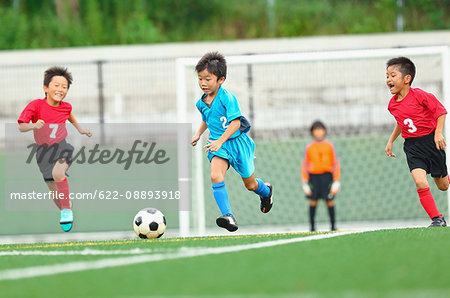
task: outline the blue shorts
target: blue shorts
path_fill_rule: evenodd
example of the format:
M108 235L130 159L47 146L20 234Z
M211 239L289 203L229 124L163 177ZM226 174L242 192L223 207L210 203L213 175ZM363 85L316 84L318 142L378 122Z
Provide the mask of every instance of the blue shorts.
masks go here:
M221 147L217 152L208 151L208 158L210 162L214 156L218 156L227 160L232 167L237 171L242 178L248 178L253 174L255 170L254 165L254 161L255 143L246 133L242 133L242 134L235 138L227 140Z

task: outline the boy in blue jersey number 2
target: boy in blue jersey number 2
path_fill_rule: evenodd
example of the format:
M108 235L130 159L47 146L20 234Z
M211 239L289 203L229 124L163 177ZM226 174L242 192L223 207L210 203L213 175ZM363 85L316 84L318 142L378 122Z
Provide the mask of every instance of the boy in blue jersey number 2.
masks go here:
M228 193L225 184L225 175L230 165L239 173L247 189L254 192L260 196L260 208L263 213L269 212L273 205L272 196L272 184L263 182L260 178L255 178L254 157L255 145L253 141L247 134L250 129L250 124L246 118L242 116L238 102L234 94L222 87L226 77L227 68L226 61L223 55L217 52L211 52L204 55L196 65L199 86L204 93L196 105L202 116L202 121L199 128L191 141L192 146L196 145L202 134L209 128L210 134L205 149L211 165L211 179L213 191L213 195L222 214L216 220L217 225L231 232L238 230L238 226L231 210Z

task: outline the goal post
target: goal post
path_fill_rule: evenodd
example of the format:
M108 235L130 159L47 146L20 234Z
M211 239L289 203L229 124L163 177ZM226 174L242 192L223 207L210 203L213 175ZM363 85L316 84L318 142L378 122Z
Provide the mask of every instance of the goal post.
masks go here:
M329 137L335 144L342 163L342 191L337 197L338 221L380 221L398 217L406 220L423 218L409 175L406 169L400 138L396 141L394 149L398 153L395 162L384 157L384 147L396 122L387 110L387 103L391 96L385 85L385 63L389 58L403 56L411 58L418 68L413 87L418 87L433 93L449 110L450 94L450 51L448 46L424 47L268 54L226 56L228 73L224 86L236 95L244 115L254 114L252 126L256 148L256 175L274 184L275 193L274 216L260 215L254 195L244 189L238 175L228 173L226 178L231 204L237 215L240 226L283 225L293 225L307 222L306 203L301 192L299 167L305 144L311 140L308 129L313 120L322 119L328 127ZM204 234L206 228L214 225L213 218L219 214L214 200L204 199L211 196L207 160L200 144L193 150L192 199L193 207L191 212L180 212L180 235ZM194 68L200 57L194 58L180 58L176 60L177 118L180 123L192 123L194 132L202 119L195 108L195 103L201 96ZM442 210L443 200L450 219L450 194L433 191ZM328 216L322 211L317 220L326 222ZM450 130L445 128L445 138L450 141Z

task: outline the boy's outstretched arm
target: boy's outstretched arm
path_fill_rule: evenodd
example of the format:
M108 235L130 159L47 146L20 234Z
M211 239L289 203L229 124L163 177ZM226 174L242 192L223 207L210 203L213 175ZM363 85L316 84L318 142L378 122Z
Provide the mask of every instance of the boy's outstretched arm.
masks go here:
M200 137L204 132L207 128L207 125L205 121L202 121L199 128L194 136L192 137L191 141L191 145L194 146L195 146L200 138Z
M43 120L39 119L36 123L19 123L19 131L22 132L26 132L32 130L39 129L43 127L45 123Z
M210 151L213 152L218 151L223 144L224 143L240 128L241 124L240 119L238 118L231 121L228 127L219 139L213 141L209 140L208 139L208 144L203 147L206 148L206 152Z
M68 119L78 131L80 134L84 134L90 137L92 136L92 132L90 130L86 130L82 129L78 122L73 114L74 113L70 113L70 115Z
M385 149L386 154L391 157L396 157L395 154L392 153L392 149L393 143L400 134L401 133L401 129L399 125L397 124L392 133L389 139Z
M446 142L442 132L443 130L444 125L446 117L446 114L442 114L444 115L440 115L437 119L437 123L435 133L435 140L436 148L439 150L445 150L446 144Z

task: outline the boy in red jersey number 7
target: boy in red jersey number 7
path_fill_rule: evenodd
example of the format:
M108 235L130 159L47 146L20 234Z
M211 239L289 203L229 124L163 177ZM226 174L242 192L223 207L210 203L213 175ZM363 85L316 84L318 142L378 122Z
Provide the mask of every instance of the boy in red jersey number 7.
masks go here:
M429 188L426 174L430 173L439 189L445 192L449 187L449 178L447 173L445 148L446 144L442 132L447 112L443 105L437 100L435 96L418 88L411 88L415 73L415 67L412 61L405 57L391 58L387 63L387 85L393 96L390 101L388 107L389 112L395 117L397 124L390 137L385 150L388 156L395 157L392 151L392 144L400 134L405 139L404 148L411 174L416 186L420 201L424 209L432 220L430 227L437 227L446 226L446 221L438 209Z
M56 67L51 67L45 71L44 76L43 89L46 95L45 99L36 99L30 102L22 112L18 119L19 129L22 132L33 130L35 142L38 146L36 152L36 158L39 168L48 187L53 193L54 202L61 211L60 223L63 230L67 232L71 230L73 222L73 215L69 198L69 185L66 176L66 171L70 165L72 160L73 146L66 142L67 132L65 123L68 119L80 133L90 137L92 134L89 130L85 130L81 128L72 112L72 108L71 104L63 101L72 82L72 75L68 72L66 68Z

